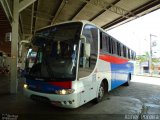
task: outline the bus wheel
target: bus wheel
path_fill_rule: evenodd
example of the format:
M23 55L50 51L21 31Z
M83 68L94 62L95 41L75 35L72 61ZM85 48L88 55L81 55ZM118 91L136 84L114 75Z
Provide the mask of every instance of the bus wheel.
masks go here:
M131 78L131 74L130 75L129 73L128 78L126 83L124 83L124 86L129 86Z
M102 82L99 88L98 95L98 97L94 99L94 102L97 103L101 101L102 101L103 98L105 93L105 86L104 82Z

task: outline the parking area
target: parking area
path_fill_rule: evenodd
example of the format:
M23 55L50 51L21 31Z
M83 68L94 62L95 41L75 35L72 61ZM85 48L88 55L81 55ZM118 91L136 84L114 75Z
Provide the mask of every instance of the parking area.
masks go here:
M151 117L155 119L160 119L160 115L158 115L160 112L160 93L159 95L160 87L160 79L152 77L134 76L130 84L128 87L122 86L112 91L107 94L102 102L97 104L92 104L94 103L90 102L76 109L68 109L60 108L50 105L42 103L38 103L29 99L23 95L22 84L23 86L23 79L20 79L20 84L18 88L18 94L14 95L10 95L7 91L3 91L9 88L8 86L9 80L8 81L6 77L1 77L1 83L5 83L6 84L1 84L0 93L0 113L2 113L2 118L8 115L12 115L21 119L33 119L37 118L42 119L52 118L61 119L70 119L71 117L78 120L79 119L103 119L105 118L118 120L116 119L139 119L141 118L143 114L148 115L152 115ZM144 117L141 119L145 119Z

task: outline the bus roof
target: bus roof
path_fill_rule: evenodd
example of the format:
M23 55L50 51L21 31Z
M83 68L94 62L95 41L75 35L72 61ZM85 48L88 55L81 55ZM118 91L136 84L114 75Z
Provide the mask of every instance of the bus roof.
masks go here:
M100 30L104 32L110 36L110 37L114 39L128 48L133 51L135 51L131 49L123 43L118 40L112 36L108 34L105 30L91 22L86 20L74 20L72 21L67 21L59 23L53 24L55 25L51 25L38 29L39 30L35 30L37 31L47 28L58 25L60 25L68 23L80 22L84 25L83 26L86 24L89 24L95 26Z
M37 30L35 31L37 31L47 28L58 25L69 23L80 22L84 25L86 24L90 24L96 26L100 29L102 30L104 30L93 23L86 20L76 20L74 21L67 21L58 23L44 27Z

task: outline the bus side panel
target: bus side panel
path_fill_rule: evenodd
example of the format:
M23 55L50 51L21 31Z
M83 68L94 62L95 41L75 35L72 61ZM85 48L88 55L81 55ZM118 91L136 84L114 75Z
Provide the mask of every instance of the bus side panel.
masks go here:
M108 87L107 85L108 88L108 91L112 90L111 89L111 64L109 62L99 59L98 58L97 72L97 80L99 81L105 79L107 79L108 83Z
M108 54L101 54L99 57L100 59L109 64L110 68L110 71L107 71L109 70L106 71L111 73L111 89L113 89L119 86L127 81L127 74L126 74L128 70L127 65L128 67L128 59L119 57L117 56L112 55Z
M133 71L133 63L129 62L125 62L127 63L119 64L112 64L114 63L111 64L112 78L112 87L111 88L113 89L125 83L126 81L127 83L129 73L132 73Z
M128 59L115 56L114 56L107 54L103 54L99 56L100 60L98 61L101 61L99 65L98 63L98 69L99 67L98 71L106 74L106 78L108 81L108 77L107 73L110 73L111 77L109 77L109 80L111 80L111 88L110 90L115 88L121 85L126 82L127 82L128 78L128 74L131 73L133 73L133 63L131 63Z
M77 93L80 95L80 99L79 104L82 105L87 102L97 97L97 88L99 84L97 83L101 81L97 81L97 73L93 72L93 73L86 77L81 78L80 77L78 81L76 81L77 91L78 89Z

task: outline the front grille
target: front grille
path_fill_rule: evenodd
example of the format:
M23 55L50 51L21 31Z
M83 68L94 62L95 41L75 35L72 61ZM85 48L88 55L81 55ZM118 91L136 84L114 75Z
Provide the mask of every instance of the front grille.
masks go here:
M35 95L31 95L31 99L37 101L45 103L50 103L50 100L48 98L41 96Z
M28 87L28 89L33 91L43 93L52 94L56 94L55 91L44 91L41 89L34 88Z

